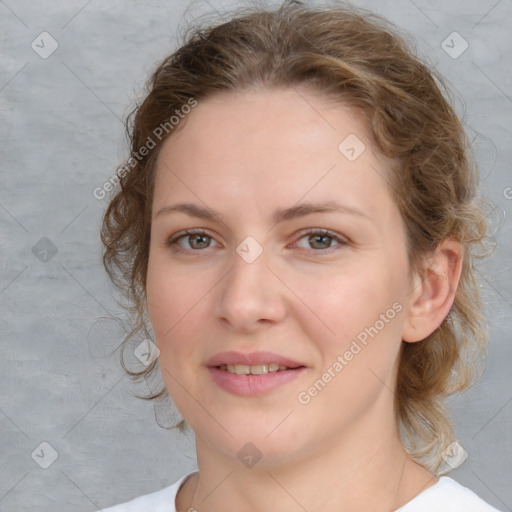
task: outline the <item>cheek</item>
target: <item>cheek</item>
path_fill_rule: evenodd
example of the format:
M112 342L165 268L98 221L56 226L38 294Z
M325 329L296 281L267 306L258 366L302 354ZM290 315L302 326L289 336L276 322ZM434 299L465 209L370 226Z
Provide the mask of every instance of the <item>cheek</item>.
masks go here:
M399 278L390 271L384 272L376 266L360 272L348 272L334 277L327 283L320 283L327 286L318 287L318 282L309 289L312 290L310 306L320 318L321 322L309 313L307 323L302 323L302 329L306 331L310 340L316 340L317 348L321 355L321 371L336 375L336 382L324 396L324 400L333 399L338 392L343 398L342 403L350 403L358 397L370 397L377 393L383 382L387 382L401 344L401 332L403 321L403 309ZM358 390L353 390L356 381Z
M343 340L353 336L366 327L375 323L381 313L385 313L400 297L398 284L394 276L377 268L366 267L361 269L351 268L342 269L327 276L308 276L307 278L295 279L296 284L293 288L308 310L306 315L299 316L311 326L315 325L316 330L323 333L323 338L332 339L334 343L339 343Z
M402 305L399 291L400 287L395 276L379 271L372 272L368 270L359 274L349 273L331 280L329 291L323 292L315 287L315 293L309 296L321 321L309 314L307 323L309 327L308 338L314 340L322 361L309 384L315 388L319 379L318 389L322 390L314 400L319 411L331 409L334 403L342 405L338 411L332 413L334 419L361 414L366 410L381 392L384 386L393 389L393 370L401 343L401 327L403 320ZM302 329L308 329L304 320ZM301 390L308 393L308 388Z
M147 277L147 302L149 318L155 337L154 341L160 351L159 360L160 371L163 379L173 401L180 411L187 399L180 385L183 380L183 360L190 362L194 352L193 339L193 328L196 323L189 320L194 312L191 308L199 299L194 296L194 286L186 285L183 279L177 276L175 272L171 273L165 265L160 265L155 261L150 259Z
M172 349L172 341L178 339L182 340L190 335L194 323L189 320L194 313L194 305L198 303L204 291L197 286L199 279L194 280L181 276L162 261L150 257L146 282L148 314L155 336L155 340L163 356ZM181 347L186 344L180 343Z

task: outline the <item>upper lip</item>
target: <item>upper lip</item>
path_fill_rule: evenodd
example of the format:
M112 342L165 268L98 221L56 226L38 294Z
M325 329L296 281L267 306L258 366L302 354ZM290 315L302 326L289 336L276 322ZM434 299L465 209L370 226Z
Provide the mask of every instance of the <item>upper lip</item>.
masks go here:
M305 365L286 357L267 351L261 351L248 353L244 353L235 351L228 351L219 353L209 359L206 363L208 367L214 367L224 365L232 365L241 364L250 366L274 363L291 368L297 368Z

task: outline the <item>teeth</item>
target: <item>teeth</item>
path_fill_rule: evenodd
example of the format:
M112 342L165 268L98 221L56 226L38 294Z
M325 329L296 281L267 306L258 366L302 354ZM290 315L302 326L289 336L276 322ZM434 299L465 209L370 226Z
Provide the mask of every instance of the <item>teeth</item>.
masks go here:
M219 369L223 370L241 375L253 374L254 375L266 374L266 373L279 371L289 369L286 366L278 365L274 363L269 364L255 365L252 366L240 364L241 365L221 365Z

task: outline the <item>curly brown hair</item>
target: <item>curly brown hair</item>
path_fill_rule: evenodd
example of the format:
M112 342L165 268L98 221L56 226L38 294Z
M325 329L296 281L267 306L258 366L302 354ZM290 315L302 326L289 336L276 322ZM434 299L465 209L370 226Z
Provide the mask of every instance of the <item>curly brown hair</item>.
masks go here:
M463 267L453 306L439 328L419 343L402 342L395 396L395 416L402 440L410 455L434 473L440 470L443 450L455 439L451 420L444 404L445 397L473 386L481 377L486 354L486 338L481 299L475 277L475 261L488 255L486 210L489 204L478 195L478 172L465 131L453 108L450 93L441 76L415 54L395 25L366 10L338 6L313 8L292 0L273 10L257 7L237 11L237 16L208 26L191 26L186 33L183 45L159 64L146 84L146 97L127 115L126 126L132 156L118 168L118 182L104 216L101 237L105 248L103 261L110 278L128 300L125 306L130 314L130 331L122 343L121 364L132 380L146 379L157 370L158 360L140 370L129 370L124 363L124 348L130 339L141 334L149 338L146 304L146 286L155 164L163 142L186 123L186 118L173 130L167 121L192 100L200 101L218 92L277 88L305 85L325 96L355 108L367 122L369 135L376 148L395 163L388 184L406 225L408 256L412 270L419 270L441 241L448 237L457 239L463 245ZM150 400L169 397L165 384L160 392L139 398ZM151 140L154 147L149 151L139 151ZM173 426L183 431L186 425L183 420Z

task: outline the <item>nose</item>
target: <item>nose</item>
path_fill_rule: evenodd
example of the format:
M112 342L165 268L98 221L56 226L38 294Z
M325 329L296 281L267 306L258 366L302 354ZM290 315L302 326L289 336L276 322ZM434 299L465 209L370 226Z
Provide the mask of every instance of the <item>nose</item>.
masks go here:
M269 256L265 250L254 259L256 247L252 246L246 246L240 245L237 251L233 251L230 270L219 285L220 294L217 303L216 315L225 326L234 331L248 333L281 322L286 314L285 294L286 287L276 274Z

